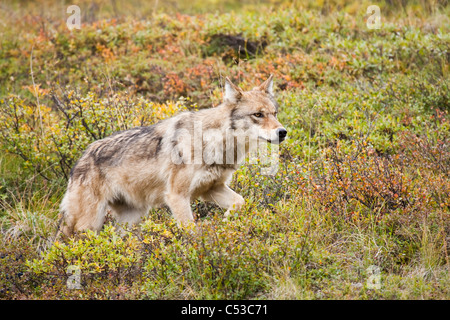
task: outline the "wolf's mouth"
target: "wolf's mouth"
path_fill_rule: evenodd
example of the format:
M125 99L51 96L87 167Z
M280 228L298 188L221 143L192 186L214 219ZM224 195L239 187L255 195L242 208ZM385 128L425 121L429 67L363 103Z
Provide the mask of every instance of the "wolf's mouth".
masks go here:
M279 138L274 140L268 139L261 136L258 136L258 138L265 141L269 143L278 144L279 144L285 140L284 136L283 138Z

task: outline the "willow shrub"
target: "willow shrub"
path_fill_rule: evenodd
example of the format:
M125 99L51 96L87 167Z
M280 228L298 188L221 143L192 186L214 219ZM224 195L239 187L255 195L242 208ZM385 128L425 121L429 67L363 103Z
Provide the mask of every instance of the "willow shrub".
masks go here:
M96 93L91 92L83 97L74 90L67 90L58 95L52 93L48 105L29 103L17 96L11 95L0 100L0 143L8 152L18 155L24 160L22 164L25 169L31 170L48 180L56 178L67 178L70 170L87 146L93 141L104 138L114 132L138 126L150 125L162 119L167 118L182 110L186 109L186 101L182 98L175 102L169 102L162 104L147 101L141 97L133 98L124 93L115 94L107 97L101 97ZM41 96L46 92L40 92Z

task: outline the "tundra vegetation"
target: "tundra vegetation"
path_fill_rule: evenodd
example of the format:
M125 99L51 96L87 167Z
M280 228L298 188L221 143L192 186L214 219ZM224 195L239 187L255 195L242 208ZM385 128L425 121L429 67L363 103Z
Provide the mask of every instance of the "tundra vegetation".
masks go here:
M147 1L79 0L82 28L68 30L65 2L45 0L29 2L10 0L0 4L0 254L0 299L450 299L450 136L449 109L450 11L446 1L352 1L201 1ZM223 222L223 210L212 204L195 202L192 208L198 219L198 232L178 228L166 208L152 210L139 227L119 228L111 219L99 233L90 232L71 238L53 239L58 222L58 207L65 190L69 171L88 144L116 131L154 123L184 110L195 110L220 104L224 79L227 75L244 89L250 89L270 74L274 74L276 98L281 107L279 118L288 131L288 138L279 148L279 169L273 176L261 175L261 164L247 163L236 172L230 186L247 200L243 210ZM372 4L380 6L381 28L369 29L367 7Z

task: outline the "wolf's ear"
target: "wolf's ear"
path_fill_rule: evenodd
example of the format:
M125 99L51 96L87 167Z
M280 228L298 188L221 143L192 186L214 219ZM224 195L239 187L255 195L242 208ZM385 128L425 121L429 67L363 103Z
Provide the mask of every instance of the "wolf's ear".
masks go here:
M227 76L225 79L225 91L224 100L227 100L233 103L237 102L242 96L243 92L242 89L241 89L232 83L230 79Z
M268 93L273 96L274 95L273 90L273 74L271 74L268 79L259 86L259 90L264 91L267 93Z

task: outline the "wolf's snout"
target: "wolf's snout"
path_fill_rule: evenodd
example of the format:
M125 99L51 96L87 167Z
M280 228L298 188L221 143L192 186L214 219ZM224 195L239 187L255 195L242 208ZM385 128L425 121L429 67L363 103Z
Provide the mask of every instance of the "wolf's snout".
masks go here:
M279 137L280 141L283 141L287 135L287 130L283 128L278 128L276 131L277 136Z

